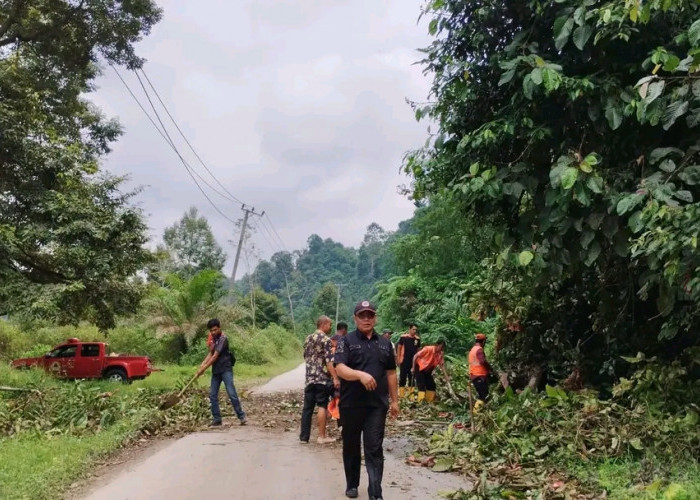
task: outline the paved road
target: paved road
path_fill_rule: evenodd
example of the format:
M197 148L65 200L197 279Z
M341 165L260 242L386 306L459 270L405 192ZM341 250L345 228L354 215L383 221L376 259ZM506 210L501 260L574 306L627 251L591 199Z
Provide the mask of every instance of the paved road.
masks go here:
M282 433L249 426L234 426L216 431L195 433L173 442L146 458L129 464L112 477L103 478L85 498L93 500L151 500L156 499L181 500L204 500L237 498L242 500L299 499L343 499L345 486L340 444L326 446L299 443L295 432ZM448 474L437 474L430 471L405 465L402 458L386 453L384 488L385 497L391 499L419 499L438 498L438 490L453 491L469 485L459 477ZM280 376L257 391L284 390L290 389L291 380L297 384L296 389L303 385L303 365L299 380L299 368ZM363 469L360 487L360 499L366 499L366 473Z
M290 371L280 375L274 378L265 384L252 390L251 392L262 394L268 394L278 392L285 392L299 390L303 390L305 379L305 364L303 363L296 368Z

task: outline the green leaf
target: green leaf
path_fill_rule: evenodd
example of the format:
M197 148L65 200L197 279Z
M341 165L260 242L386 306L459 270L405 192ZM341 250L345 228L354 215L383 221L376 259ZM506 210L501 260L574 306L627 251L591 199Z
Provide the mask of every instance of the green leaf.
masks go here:
M605 116L611 129L615 130L620 127L623 117L622 112L617 106L613 105L609 105L606 107Z
M561 50L565 46L568 41L570 35L574 25L574 21L573 18L567 18L560 28L557 33L557 23L555 20L555 28L554 32L555 42L555 46L557 50Z
M532 82L536 85L540 85L543 81L542 76L542 68L534 68L530 74Z
M436 19L432 19L429 24L429 34L434 36L437 32L438 26L438 20Z
M525 250L521 252L518 256L518 261L520 265L524 267L530 264L534 257L534 254L530 251Z
M689 105L688 101L674 101L667 107L664 113L662 120L662 125L665 131L666 130L670 129L676 121L676 120L687 112Z
M688 40L691 45L697 45L700 40L700 19L696 19L691 25L688 30Z
M470 165L470 173L472 176L476 176L478 174L479 170L479 163L474 163Z
M643 450L644 448L640 438L634 438L628 442L630 445L637 450Z
M549 446L547 445L539 449L534 452L534 456L539 457L540 457L546 454L549 450Z
M602 178L597 176L589 177L586 182L587 187L592 191L597 194L599 194L603 192L604 183Z
M676 165L674 161L670 159L664 159L659 165L659 167L662 171L670 173L676 170Z
M563 171L561 175L561 184L564 189L568 190L572 188L578 178L579 172L576 168L570 167L566 167Z
M693 197L691 192L686 190L679 190L674 193L675 197L680 200L688 203L692 203L693 201Z
M662 159L669 155L673 154L677 154L682 155L683 151L677 148L671 147L665 147L663 148L656 148L652 150L649 156L649 161L652 165L658 163Z
M633 194L624 197L618 201L617 207L616 207L618 215L622 215L626 213L639 204L641 199L637 194Z
M679 179L687 185L692 186L700 184L700 165L693 165L685 168L678 174Z
M581 246L585 249L587 249L595 237L595 233L592 231L586 231L582 234L581 239Z
M659 97L663 92L665 85L665 80L659 80L653 82L649 84L647 92L645 98L644 96L644 101L647 105L651 103Z
M449 457L439 457L432 468L432 472L447 472L451 470L454 464L454 460Z
M589 267L597 260L601 252L601 247L599 243L595 241L588 250L585 260L585 265Z
M502 74L497 86L501 86L507 84L514 78L516 71L515 67Z
M630 218L628 222L628 226L633 233L639 232L645 226L641 220L642 212L637 210Z
M593 32L593 28L588 25L583 25L575 29L573 35L573 40L574 44L579 50L583 50L586 44Z

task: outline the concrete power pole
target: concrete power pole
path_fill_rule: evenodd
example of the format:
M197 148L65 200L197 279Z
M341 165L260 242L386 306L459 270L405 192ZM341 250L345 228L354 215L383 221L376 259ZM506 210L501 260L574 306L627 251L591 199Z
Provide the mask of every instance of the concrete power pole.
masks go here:
M244 211L244 217L240 236L231 277L230 296L233 297L233 288L235 281L236 274L240 256L244 240L247 227L247 223L248 219L251 214L262 217L265 213L265 211L259 214L255 212L254 208L247 209L246 205L242 205L241 209Z

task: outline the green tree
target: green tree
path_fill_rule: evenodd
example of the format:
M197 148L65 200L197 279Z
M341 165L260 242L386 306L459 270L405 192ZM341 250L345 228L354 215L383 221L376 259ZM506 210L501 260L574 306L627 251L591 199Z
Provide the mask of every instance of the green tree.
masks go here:
M132 195L119 192L120 179L98 174L98 164L121 131L116 123L106 119L83 97L93 89L93 81L99 73L97 62L101 58L108 63L137 68L143 62L135 55L134 46L160 18L160 10L150 0L89 2L11 0L0 3L0 198L0 309L7 311L25 310L34 315L71 323L87 317L103 328L113 327L115 315L134 311L143 290L132 277L147 261L148 255L144 248L146 229L140 211L128 205Z
M695 75L700 66L700 4L674 0L629 1L517 0L511 2L436 0L426 4L430 33L435 36L423 63L433 76L434 104L415 107L417 117L431 116L440 126L427 147L409 155L404 169L414 177L416 199L450 191L465 208L465 219L496 223L496 242L502 250L492 261L496 267L513 266L513 279L522 292L537 298L521 311L526 331L504 337L531 337L533 349L565 366L561 353L573 353L569 362L584 365L586 376L616 374L618 354L633 352L677 353L699 341L696 333L700 317L700 256L697 251L700 114L700 86ZM671 349L663 348L658 340L671 341Z
M319 316L323 314L332 318L335 318L335 310L338 299L338 287L331 283L327 283L323 285L314 298L313 305L313 310L314 320Z
M178 222L165 229L163 237L164 242L174 261L174 271L184 277L189 277L205 269L212 269L221 272L226 260L226 255L216 240L206 218L200 215L195 207L191 207Z
M219 301L225 294L224 284L226 279L221 272L210 269L206 269L197 273L189 279L184 279L177 274L172 273L165 276L165 285L157 290L147 302L147 308L153 316L151 321L161 333L181 335L189 346L199 336L205 332L207 320L214 316L220 309Z
M362 243L358 252L357 275L358 278L365 278L376 279L382 275L382 271L380 261L384 253L386 246L386 242L390 235L378 224L374 222L368 226Z

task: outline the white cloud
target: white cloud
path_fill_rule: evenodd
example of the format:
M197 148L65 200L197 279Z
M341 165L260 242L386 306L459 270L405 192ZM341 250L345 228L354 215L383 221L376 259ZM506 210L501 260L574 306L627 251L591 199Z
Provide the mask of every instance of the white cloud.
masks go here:
M296 0L265 0L180 2L169 0L162 3L166 16L138 49L149 62L145 68L181 127L214 174L233 195L261 210L266 210L289 249L302 248L312 232L354 246L360 245L366 226L375 221L390 230L412 214L412 203L397 193L397 185L410 182L398 172L405 152L424 143L425 126L417 124L405 99L425 100L430 85L415 62L422 57L417 49L428 44L426 25L415 25L423 0ZM179 162L122 87L110 69L98 83L101 88L92 98L110 116L118 116L126 131L105 164L109 171L131 175L130 185L146 187L137 200L148 215L153 237L159 238L164 227L173 223L192 204L207 216L223 246L236 237L234 227L209 206ZM241 216L239 207L205 187L212 200L233 220ZM265 258L273 251L260 234L255 239ZM178 137L181 150L205 177L207 175ZM133 91L141 90L133 75L126 75Z

